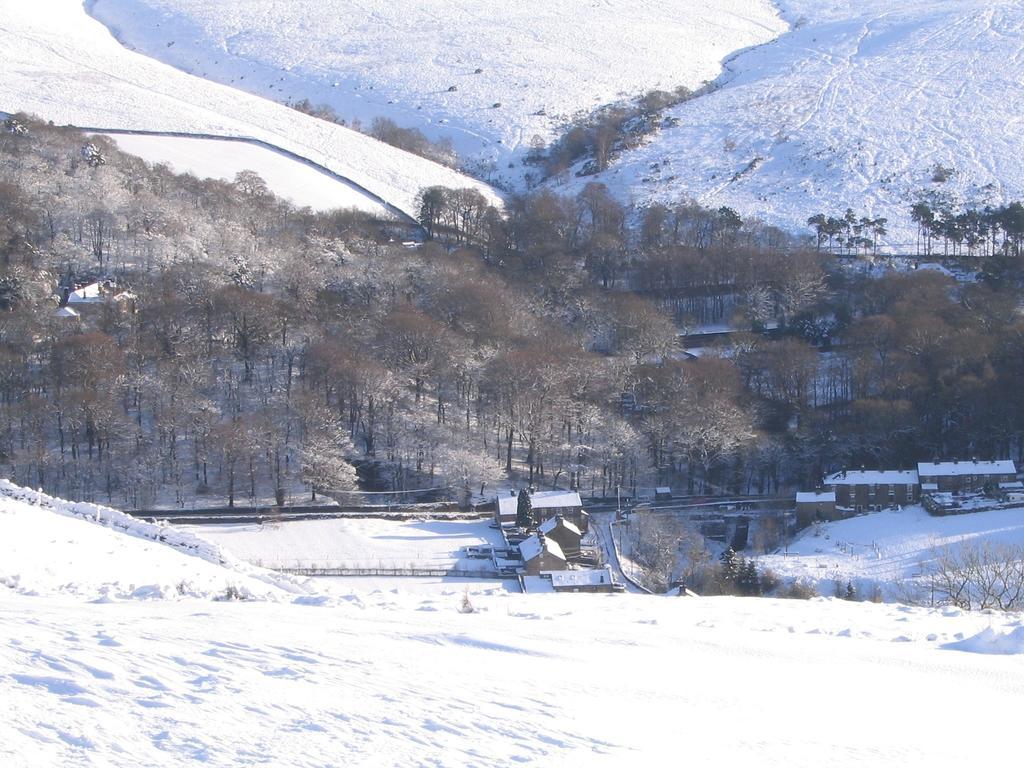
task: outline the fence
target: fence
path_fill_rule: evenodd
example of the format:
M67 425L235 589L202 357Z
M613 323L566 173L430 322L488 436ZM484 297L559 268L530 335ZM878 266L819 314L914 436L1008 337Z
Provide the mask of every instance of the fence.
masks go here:
M496 570L470 569L395 568L359 568L326 566L322 567L311 566L292 568L274 568L279 572L296 575L307 576L341 577L345 576L358 577L366 576L409 577L452 577L486 579L516 579L516 573L503 573Z

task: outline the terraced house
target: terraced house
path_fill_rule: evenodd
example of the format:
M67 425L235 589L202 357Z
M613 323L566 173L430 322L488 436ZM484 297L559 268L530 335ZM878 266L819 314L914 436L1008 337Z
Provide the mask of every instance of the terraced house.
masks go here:
M912 470L854 470L837 472L826 477L822 483L825 487L835 492L835 502L837 507L861 511L897 505L911 504L918 500L920 493L918 471Z
M974 460L964 461L953 460L941 462L923 462L918 464L918 474L922 492L979 492L985 490L996 490L1017 486L1017 471L1013 460L983 461Z

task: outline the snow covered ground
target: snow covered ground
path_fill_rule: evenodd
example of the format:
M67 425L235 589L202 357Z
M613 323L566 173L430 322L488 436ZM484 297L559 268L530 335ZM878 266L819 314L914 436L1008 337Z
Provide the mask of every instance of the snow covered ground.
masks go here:
M419 128L432 138L448 137L463 157L496 161L499 173L517 175L505 167L510 156L526 153L535 135L547 143L572 116L655 89L695 88L719 75L723 59L739 49L766 42L787 28L768 0L690 0L684 4L653 0L441 0L228 0L214 4L203 0L95 0L90 11L131 47L186 71L278 100L308 100L331 105L341 117L369 124L374 117L390 117L403 126Z
M1024 621L1019 614L978 614L826 600L709 599L614 595L515 595L495 586L471 593L472 613L462 613L462 590L349 589L323 580L295 580L258 570L188 533L143 523L94 505L60 502L3 484L0 490L0 698L0 765L24 768L51 766L175 766L195 762L213 766L580 765L751 763L766 766L868 765L941 766L1005 763L1023 689ZM102 589L102 584L188 581L206 584L207 591ZM245 601L215 600L222 584L259 584ZM956 732L939 730L955 706Z
M818 212L839 216L850 206L859 215L890 218L889 246L902 251L914 246L916 232L908 211L922 189L973 202L999 202L1024 196L1024 156L1019 152L1024 106L1024 6L1016 0L937 0L906 3L901 0L776 0L793 29L773 42L741 53L730 62L721 90L668 111L680 124L664 130L640 150L629 153L599 178L626 200L672 203L687 195L709 206L727 205L776 225L809 233L805 219ZM932 182L937 165L953 170L945 183ZM574 179L569 189L594 179Z
M385 218L390 214L384 205L361 190L312 166L261 146L244 142L188 137L130 134L106 134L125 152L138 156L151 163L165 163L178 173L190 173L200 178L232 180L238 172L245 170L256 171L274 193L301 207L306 206L318 211L340 208L356 208Z
M211 542L174 528L139 521L117 510L88 503L69 503L23 489L0 479L0 585L23 595L65 595L95 601L194 596L206 598L223 596L230 587L245 597L288 600L317 592L307 581L253 568Z
M3 52L3 76L0 80L0 112L29 112L59 124L71 123L82 127L128 129L250 137L294 153L330 169L406 213L415 213L415 196L425 186L476 187L495 202L499 199L488 187L454 171L376 141L357 132L300 113L272 101L183 72L122 47L104 26L88 15L81 0L38 0L30 3L0 2L0 48Z
M251 563L274 567L416 568L433 569L450 568L465 569L491 568L490 560L464 558L461 551L465 546L505 545L499 531L489 527L489 520L469 521L395 521L367 517L323 520L292 521L254 525L197 526L183 529L218 544Z
M921 592L925 587L936 553L948 547L955 550L960 543L1024 546L1024 509L998 510L943 517L932 517L921 506L911 506L899 511L885 511L818 525L805 529L787 549L788 553L758 557L758 562L785 578L797 578L816 585L820 594L832 595L837 581L842 589L850 581L865 595L876 584L886 599L898 600Z

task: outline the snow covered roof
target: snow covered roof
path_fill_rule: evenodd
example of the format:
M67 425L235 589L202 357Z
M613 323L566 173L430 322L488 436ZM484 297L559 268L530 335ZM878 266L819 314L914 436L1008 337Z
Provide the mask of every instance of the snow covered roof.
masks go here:
M824 484L829 486L840 485L877 485L881 484L896 485L903 484L916 485L919 479L918 472L914 470L854 470L852 471L841 471L828 476L824 479Z
M518 496L508 495L497 496L497 509L499 516L508 516L515 515L517 511L518 501Z
M67 301L70 304L83 303L95 303L103 301L103 290L100 282L95 282L70 291Z
M547 519L539 526L539 530L544 534L548 534L560 525L562 527L580 537L582 534L578 527L568 520L556 516Z
M519 547L524 561L529 561L539 556L543 550L563 561L567 559L558 543L547 537L541 539L541 537L534 535L526 539L520 543Z
M555 508L582 507L582 501L578 492L556 490L552 491L533 492L530 496L533 509Z
M836 495L834 491L828 492L798 492L796 495L796 503L832 502L836 502Z
M671 494L671 488L666 486L656 487L654 492L657 494Z
M1015 481L1011 482L1003 482L999 483L999 488L1005 490L1024 490L1024 484L1020 481Z
M70 291L67 300L67 304L95 304L110 301L118 301L135 300L135 295L126 290L120 290L111 280L101 282L94 282Z
M1017 471L1013 461L1009 460L989 461L972 461L951 461L932 463L924 462L918 463L918 475L927 477L940 476L996 475L1015 475Z
M610 569L606 567L598 569L587 569L556 571L541 571L542 575L550 577L553 587L563 587L603 585L614 584Z
M582 507L582 500L577 492L556 490L554 491L541 491L530 494L532 509L552 509L576 507ZM518 503L518 496L509 495L499 495L496 500L499 516L510 516L516 514Z
M75 318L80 317L80 313L68 306L58 308L55 312L55 315L59 317L68 317Z

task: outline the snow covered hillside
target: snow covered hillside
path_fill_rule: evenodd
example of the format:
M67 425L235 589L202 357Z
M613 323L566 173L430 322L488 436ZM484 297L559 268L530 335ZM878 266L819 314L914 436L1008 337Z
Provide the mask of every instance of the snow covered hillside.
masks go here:
M1019 152L1024 104L1024 6L1016 0L938 0L906 3L901 0L776 0L793 28L773 43L744 52L731 61L721 90L668 111L680 121L597 178L615 188L624 200L671 203L687 195L709 206L725 205L793 230L808 232L805 219L818 212L839 216L849 206L859 215L890 218L889 246L900 251L914 246L915 230L907 210L924 189L970 202L1003 201L1024 196L1024 155Z
M170 527L142 522L111 508L93 504L62 501L0 480L0 584L24 595L68 595L91 600L149 599L186 596L223 597L229 589L249 598L290 600L316 591L307 582L249 566L206 540Z
M461 156L496 160L499 174L517 175L505 167L510 155L522 156L536 135L546 142L573 115L654 89L695 88L719 75L723 59L736 50L768 41L787 28L767 0L692 0L681 4L656 0L564 0L554 3L543 0L398 0L229 0L212 4L204 0L94 0L91 11L131 47L184 70L275 99L327 103L347 120L389 117L403 126L419 128L432 138L449 137Z
M1024 509L997 510L944 517L932 517L921 506L912 506L899 511L885 511L813 526L803 531L787 549L787 553L759 557L757 561L783 577L800 579L815 585L820 594L831 595L837 582L841 588L851 581L864 596L877 584L884 599L893 600L927 597L928 578L937 554L947 548L955 550L964 543L975 545L993 544L1011 546L1024 546Z
M673 203L690 196L709 206L727 205L793 231L807 232L806 219L813 214L841 215L849 206L860 216L889 217L888 249L908 251L916 239L908 208L925 191L972 204L998 203L1024 195L1024 160L1018 150L1024 99L1024 7L1013 0L777 0L778 12L765 0L705 0L687 4L607 2L406 2L239 0L213 4L198 0L96 0L91 11L131 46L183 70L273 98L328 103L346 119L385 116L435 137L450 136L463 156L497 161L496 172L508 183L521 177L523 167L506 167L528 150L534 135L548 142L571 116L656 88L693 87L718 75L723 60L729 61L717 91L668 110L679 124L663 129L639 149L625 153L601 176L563 179L558 188L571 193L595 178L610 185L624 201Z
M0 701L0 763L6 767L235 765L341 766L617 765L720 762L725 749L731 761L780 766L888 764L933 767L1004 762L1006 741L978 735L1012 733L1024 684L1018 655L1024 652L1024 623L1018 614L971 614L825 600L679 599L628 595L514 595L497 588L471 592L472 613L463 612L462 591L369 590L287 578L239 564L230 555L192 535L143 523L95 505L62 502L5 484L0 487ZM951 691L956 691L958 738L934 730L949 717ZM198 584L194 589L141 589L130 584ZM225 583L234 584L244 600L220 601Z
M450 169L396 149L354 131L301 114L282 105L180 71L122 47L107 29L87 14L80 0L39 0L27 4L4 0L0 17L0 48L3 52L3 76L0 80L0 112L29 112L59 124L71 123L83 127L166 131L256 138L319 164L367 190L371 210L383 200L406 213L413 213L415 195L425 186L476 187L492 200L499 200L489 188Z
M274 193L300 207L307 206L319 212L339 208L355 208L386 218L390 213L383 204L357 188L312 166L262 146L244 142L173 136L107 133L120 149L152 163L165 163L178 173L190 173L200 178L211 178L232 181L238 172L246 170L256 171Z

